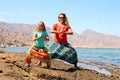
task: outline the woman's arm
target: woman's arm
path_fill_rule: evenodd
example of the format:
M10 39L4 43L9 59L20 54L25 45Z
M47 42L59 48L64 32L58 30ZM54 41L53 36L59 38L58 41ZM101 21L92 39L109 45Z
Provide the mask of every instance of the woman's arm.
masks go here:
M59 32L55 30L53 26L50 31L52 33L57 33Z
M73 32L71 28L70 26L68 29L69 30L63 33L71 35L73 34Z

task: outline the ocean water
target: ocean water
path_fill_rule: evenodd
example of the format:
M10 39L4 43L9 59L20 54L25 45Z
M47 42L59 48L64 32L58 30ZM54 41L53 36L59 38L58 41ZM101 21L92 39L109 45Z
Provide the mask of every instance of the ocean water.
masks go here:
M26 53L28 51L29 47L25 46L26 47L0 47L0 50L11 52L15 52Z
M78 58L90 60L100 61L101 62L105 62L113 64L119 64L120 66L120 48L76 48L76 50L78 53Z
M78 56L79 59L92 60L96 61L105 62L113 64L119 64L120 66L120 48L75 48L77 52ZM28 51L29 47L6 47L4 48L0 48L0 50L8 51L11 52L15 52L26 53Z

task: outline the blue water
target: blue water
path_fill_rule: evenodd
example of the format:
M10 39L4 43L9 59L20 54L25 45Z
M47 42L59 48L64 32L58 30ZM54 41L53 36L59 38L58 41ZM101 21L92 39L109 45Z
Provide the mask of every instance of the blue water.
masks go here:
M0 48L0 50L11 52L15 52L26 53L28 51L29 47L2 47L4 48Z
M91 60L99 61L104 62L115 64L120 64L120 48L75 48L78 54L78 58L82 59ZM0 48L0 50L8 51L11 52L15 52L26 53L29 48L30 47L6 47L4 48Z
M82 59L93 60L103 62L111 63L116 64L120 64L120 48L76 48L76 50L78 53L78 57Z

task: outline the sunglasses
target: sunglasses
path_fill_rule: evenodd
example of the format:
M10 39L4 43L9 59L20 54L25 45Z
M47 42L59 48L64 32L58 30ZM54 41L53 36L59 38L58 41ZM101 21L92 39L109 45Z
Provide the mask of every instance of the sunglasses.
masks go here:
M59 17L59 19L65 19L65 17Z

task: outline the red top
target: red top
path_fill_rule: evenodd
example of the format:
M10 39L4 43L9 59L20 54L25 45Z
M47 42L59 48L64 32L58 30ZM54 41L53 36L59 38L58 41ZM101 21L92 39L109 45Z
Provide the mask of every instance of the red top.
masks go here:
M54 40L56 42L61 43L59 44L67 43L67 34L63 33L55 33ZM60 25L56 24L53 25L53 30L60 31L61 31L61 29L62 29ZM71 28L68 26L66 26L63 30L65 32L69 30Z

